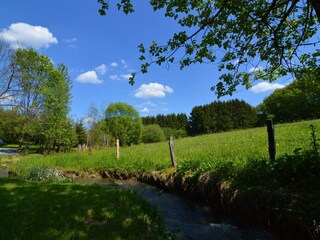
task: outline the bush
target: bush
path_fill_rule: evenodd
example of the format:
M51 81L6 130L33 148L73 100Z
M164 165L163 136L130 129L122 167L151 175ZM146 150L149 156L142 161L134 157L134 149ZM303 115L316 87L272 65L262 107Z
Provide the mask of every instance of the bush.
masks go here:
M27 178L28 180L37 181L49 181L62 180L66 180L66 179L63 173L60 171L54 168L46 168L40 167L36 167L31 169L29 174Z
M143 127L142 135L142 139L143 143L153 143L160 142L165 140L165 136L163 131L159 125L157 124L153 124L155 125L148 125Z

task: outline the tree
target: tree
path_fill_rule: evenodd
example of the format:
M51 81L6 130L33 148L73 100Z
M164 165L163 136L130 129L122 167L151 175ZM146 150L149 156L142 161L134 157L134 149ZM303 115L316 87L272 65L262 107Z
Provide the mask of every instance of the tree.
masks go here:
M58 66L57 70L53 69L48 69L49 73L48 77L43 83L41 91L43 102L43 108L41 112L42 128L42 133L44 137L44 144L47 151L53 150L57 151L70 149L74 144L73 127L70 121L67 116L69 112L69 108L71 97L70 91L71 89L71 80L68 74L66 66L62 64Z
M284 88L275 91L263 101L263 103L258 106L258 108L260 115L264 116L264 122L267 117L272 115L275 122L289 122L301 120L320 118L320 77L319 79L320 70L310 75L304 75L302 79L298 79L293 82Z
M9 43L5 42L1 37L0 40L0 106L10 106L14 103L14 99L18 91L15 75L16 73L16 67L13 61L13 57L15 53L15 51L11 48Z
M235 100L226 101L226 102L217 101L201 106L197 106L192 109L191 115L189 121L189 134L193 135L211 133L226 131L234 129L243 129L252 127L256 126L257 120L257 115L255 109L250 105L243 101L235 99Z
M34 50L18 49L13 57L13 61L16 68L15 80L18 90L18 94L16 95L15 106L19 109L20 117L18 126L19 126L20 145L26 141L31 140L31 136L32 136L39 132L39 122L37 118L43 109L44 104L43 91L47 80L53 68L53 65L48 57L44 55L40 55Z
M165 139L164 131L162 129L158 124L155 124L151 125L143 126L142 137L143 144L144 143L154 143L164 141Z
M55 150L57 151L70 149L74 145L75 137L75 133L72 122L67 116L69 112L69 107L71 99L70 91L71 87L71 80L68 74L68 71L65 65L61 64L55 69L51 61L47 56L39 54L34 49L18 49L12 57L12 65L14 65L15 73L14 75L15 91L14 109L18 112L17 117L16 131L19 137L19 145L29 142L35 142L42 145L44 149L48 151Z
M7 109L7 110L0 108L0 138L4 140L5 143L18 143L18 136L17 127L19 115L17 110L13 108L14 109Z
M81 144L81 145L86 143L87 141L87 137L85 129L82 121L78 121L80 122L76 122L75 126L75 130L77 135L77 144Z
M208 62L218 63L219 71L222 71L218 81L212 88L220 96L231 94L235 91L237 86L242 85L250 89L253 80L259 79L271 81L291 73L295 75L301 72L314 70L319 67L320 52L315 46L319 44L319 40L315 37L317 33L320 20L320 2L316 0L251 0L240 0L236 2L229 0L218 0L214 1L200 0L187 0L183 1L169 0L151 0L149 2L155 11L164 10L165 16L174 19L181 27L181 31L176 33L164 44L152 42L148 49L142 44L139 47L141 64L140 73L147 73L149 67L153 64L163 65L173 63L178 61L181 69L193 64ZM118 0L117 7L127 14L133 12L134 8L130 0ZM105 15L109 5L107 0L97 0L101 5L99 11L101 15ZM129 82L134 84L135 72ZM313 46L309 49L305 49L309 46Z
M99 120L99 111L95 105L93 104L91 104L89 108L88 113L86 118L87 128L88 129L87 136L87 144L91 147L95 144L95 140L94 135L95 135L94 130L95 132L95 126Z
M141 140L142 122L138 112L131 106L125 103L121 102L111 103L105 111L105 116L107 128L110 133L116 138L120 139L120 144L123 145L138 144Z

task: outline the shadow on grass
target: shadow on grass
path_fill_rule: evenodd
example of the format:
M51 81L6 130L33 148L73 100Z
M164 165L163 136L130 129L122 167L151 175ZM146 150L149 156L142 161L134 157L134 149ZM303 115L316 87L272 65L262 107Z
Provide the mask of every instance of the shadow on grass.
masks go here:
M165 238L163 225L158 216L157 212L146 203L139 195L132 191L125 191L117 188L109 187L109 188L96 185L78 185L70 183L39 183L17 180L0 178L0 197L1 201L0 206L0 239L86 239L163 239Z

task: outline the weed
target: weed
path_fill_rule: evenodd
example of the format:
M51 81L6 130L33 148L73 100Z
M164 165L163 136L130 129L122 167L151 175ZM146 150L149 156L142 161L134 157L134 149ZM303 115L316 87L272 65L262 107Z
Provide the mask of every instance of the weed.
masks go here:
M37 181L57 181L66 180L66 178L62 172L55 168L50 168L36 167L31 169L28 177L27 178L28 180Z

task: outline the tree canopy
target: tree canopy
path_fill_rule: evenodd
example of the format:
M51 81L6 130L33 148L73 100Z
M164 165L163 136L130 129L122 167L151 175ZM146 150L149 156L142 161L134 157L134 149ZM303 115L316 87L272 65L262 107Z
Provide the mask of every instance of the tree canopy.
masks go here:
M227 101L225 102L217 101L201 106L195 106L192 110L191 114L189 121L189 128L188 130L190 135L194 135L212 133L226 131L236 129L243 129L248 128L255 127L257 122L257 115L255 109L250 105L245 102L236 99L236 100Z
M307 70L312 71L319 66L320 51L314 47L319 45L319 40L316 36L320 20L320 0L241 0L237 1L225 0L208 1L204 0L186 0L182 1L170 0L150 0L149 2L155 11L161 10L165 11L165 16L174 19L181 27L181 31L177 32L165 43L158 44L154 40L148 48L142 44L138 47L141 54L140 58L142 62L140 72L147 73L149 67L153 64L163 65L178 62L181 69L193 64L208 62L218 64L218 68L221 74L216 84L212 88L220 96L232 94L240 84L250 89L253 81L258 79L272 81L288 74L296 74ZM117 2L117 8L127 14L134 12L134 7L130 0L122 0ZM99 11L101 15L105 15L109 5L109 1L97 0L101 7ZM134 84L135 72L129 82Z
M282 89L278 89L264 100L258 107L259 114L264 118L261 119L269 118L273 118L275 122L289 122L309 119L313 119L320 118L320 77L319 79L320 70L319 70L310 75L304 75L304 79L298 79Z
M105 116L107 128L108 133L111 133L114 137L119 139L121 145L138 144L141 140L142 122L138 112L130 105L122 102L115 103L111 103L105 111Z

